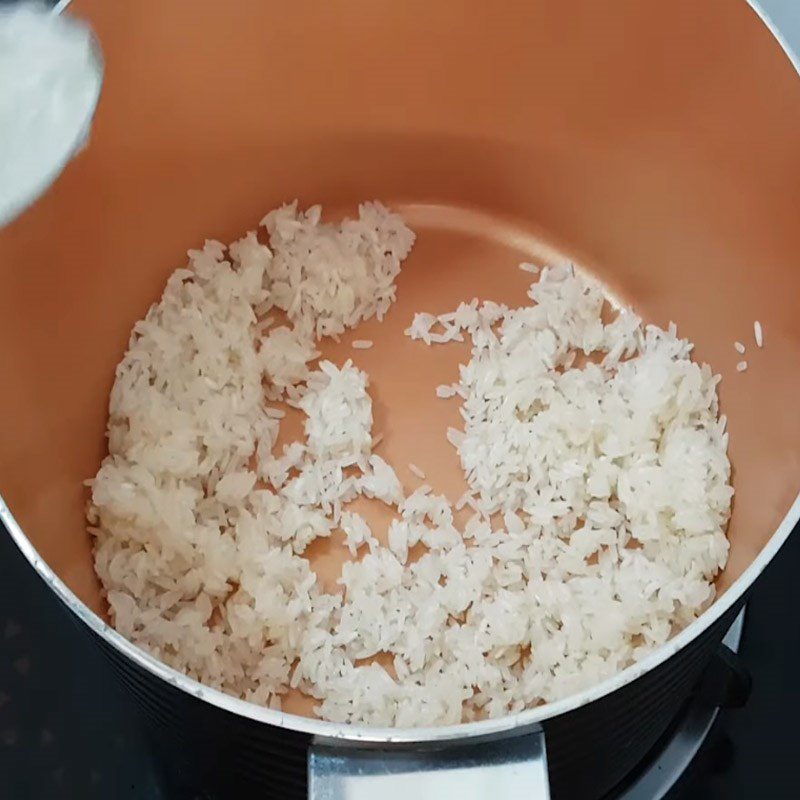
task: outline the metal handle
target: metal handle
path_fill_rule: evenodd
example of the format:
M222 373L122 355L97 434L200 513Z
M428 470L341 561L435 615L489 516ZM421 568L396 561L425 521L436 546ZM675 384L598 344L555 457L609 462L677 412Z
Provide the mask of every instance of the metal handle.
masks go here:
M453 797L462 800L484 800L488 798L508 800L550 800L544 733L539 730L518 736L434 750L404 749L400 746L389 749L371 749L348 747L330 742L315 742L308 751L308 800L436 800Z

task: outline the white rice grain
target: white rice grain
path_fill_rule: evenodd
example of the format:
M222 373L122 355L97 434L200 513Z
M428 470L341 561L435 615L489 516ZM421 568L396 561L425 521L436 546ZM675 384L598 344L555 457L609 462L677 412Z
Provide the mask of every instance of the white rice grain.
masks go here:
M448 428L445 435L461 459L466 491L454 506L427 483L406 496L393 466L377 455L368 375L350 363L318 362L318 339L338 336L368 317L382 318L395 298L394 280L415 238L399 217L376 203L362 205L358 219L324 225L317 205L301 213L294 204L267 214L270 250L250 234L229 247L210 241L170 278L162 298L136 326L110 395L107 455L91 485L90 533L95 539L94 559L117 631L177 669L245 700L276 708L293 688L315 699L316 714L341 724L425 726L507 714L573 694L638 661L696 618L714 597L713 580L728 558L726 527L732 495L724 418L718 418L717 375L691 359L691 344L669 329L646 326L625 308L607 325L600 316L606 297L601 287L563 266L544 270L528 292L533 305L514 308L474 299L443 315L417 314L406 334L429 344L468 339L472 351L455 384L437 389L460 397L463 430ZM352 560L343 564L337 593L326 591L304 553L313 540L334 535L341 529ZM397 510L384 536L347 505L361 497ZM304 414L303 437L276 450L282 422L280 402ZM272 307L287 312L287 325L258 327ZM373 659L381 653L392 659L394 676ZM455 510L474 511L460 531ZM593 358L573 370L578 350ZM426 473L410 463L407 468L424 482Z

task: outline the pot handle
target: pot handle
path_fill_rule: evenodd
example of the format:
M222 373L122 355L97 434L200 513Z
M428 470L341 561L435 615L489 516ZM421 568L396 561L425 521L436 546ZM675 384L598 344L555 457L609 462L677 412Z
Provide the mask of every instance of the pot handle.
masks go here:
M544 733L539 729L509 738L449 746L444 743L433 744L430 749L397 744L389 748L348 746L328 740L315 739L308 753L308 800L439 800L452 797L461 800L484 800L488 798L507 800L550 800Z

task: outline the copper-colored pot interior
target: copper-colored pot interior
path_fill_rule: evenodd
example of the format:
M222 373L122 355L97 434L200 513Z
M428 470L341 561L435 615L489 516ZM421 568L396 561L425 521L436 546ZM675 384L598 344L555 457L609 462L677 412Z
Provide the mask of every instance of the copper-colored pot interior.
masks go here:
M800 269L800 80L775 41L745 2L677 0L667 3L528 0L495 4L474 0L428 2L212 0L181 3L80 1L74 7L94 24L107 58L106 82L90 145L37 205L0 234L0 426L0 492L42 557L85 603L103 613L84 523L84 479L93 475L103 455L108 392L132 325L159 295L167 276L205 236L230 241L255 226L266 210L295 196L340 214L362 199L380 199L404 211L419 240L399 280L399 299L385 323L367 322L355 335L377 342L370 351L351 351L348 339L327 351L369 370L383 450L409 488L417 483L404 467L410 460L424 468L431 484L458 497L462 478L443 431L458 420L457 405L436 399L433 387L451 378L466 352L458 347L428 349L401 336L415 310L444 311L473 296L522 303L527 276L515 268L519 260L565 254L600 276L649 320L665 326L671 319L722 376L721 397L729 422L736 499L730 527L731 557L719 588L729 587L765 545L800 489ZM321 576L329 583L337 576L343 553L337 540L316 549ZM748 343L748 371L736 373L735 339ZM764 325L765 348L756 350L751 329L756 318Z

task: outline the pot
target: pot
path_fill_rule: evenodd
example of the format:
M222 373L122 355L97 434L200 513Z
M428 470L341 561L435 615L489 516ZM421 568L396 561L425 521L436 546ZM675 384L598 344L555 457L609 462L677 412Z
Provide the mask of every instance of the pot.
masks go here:
M114 3L76 0L71 9L91 22L106 55L106 82L90 144L38 204L0 233L0 358L6 378L0 398L2 521L28 560L111 664L143 709L176 786L204 787L210 796L280 797L444 796L546 797L548 780L553 798L598 798L611 789L660 737L692 691L757 577L776 554L800 515L800 416L793 410L800 383L799 269L800 82L792 65L757 13L744 2L675 0L669 4L523 1L491 6L479 0L390 3L337 0L283 4L254 0ZM135 647L109 627L85 529L83 480L94 474L102 457L108 392L132 325L158 296L167 276L206 235L231 242L273 206L296 197L342 212L361 199L378 197L401 211L419 236L390 326L407 324L407 311L435 298L512 294L516 260L568 257L597 275L647 319L664 326L672 320L723 377L719 396L728 419L736 494L729 532L731 555L710 609L656 652L607 681L566 699L507 717L431 729L376 729L263 708L199 685ZM378 361L365 366L378 374L387 395L416 405L414 424L397 422L386 457L406 464L442 424L441 414L403 386L426 380L428 366L408 359L401 370ZM737 373L735 340L748 342L748 371ZM763 350L751 343L754 319L765 328Z

